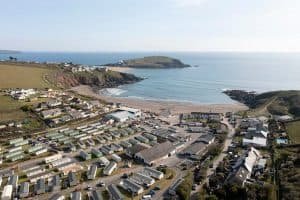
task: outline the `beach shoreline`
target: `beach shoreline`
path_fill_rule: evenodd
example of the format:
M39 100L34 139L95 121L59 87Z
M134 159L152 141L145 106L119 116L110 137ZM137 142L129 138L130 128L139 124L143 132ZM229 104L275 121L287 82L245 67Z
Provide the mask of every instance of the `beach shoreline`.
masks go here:
M115 103L120 103L127 106L140 109L144 111L149 111L154 112L158 114L167 110L172 114L188 113L193 112L219 112L217 113L235 112L249 109L243 104L237 102L230 104L200 104L184 102L176 102L153 100L146 100L129 98L115 97L105 96L94 90L89 86L85 85L81 85L76 87L71 88L70 90L79 94L82 95L91 97L108 102Z

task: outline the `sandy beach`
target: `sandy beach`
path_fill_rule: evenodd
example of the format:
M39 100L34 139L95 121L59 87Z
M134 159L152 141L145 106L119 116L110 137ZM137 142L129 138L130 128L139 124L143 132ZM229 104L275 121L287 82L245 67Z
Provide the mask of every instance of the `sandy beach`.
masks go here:
M131 70L132 70L132 68L126 67L119 67L115 66L117 67L107 67L109 70L121 72L127 72Z
M244 105L239 103L229 104L197 104L181 102L154 101L150 100L142 100L138 99L122 98L112 97L101 95L95 91L91 87L84 85L80 85L82 86L73 87L71 90L78 93L78 94L92 97L103 100L107 102L120 103L130 107L142 109L144 111L149 111L153 112L158 113L168 110L173 114L185 113L192 112L217 112L221 113L230 112L234 112L249 109Z

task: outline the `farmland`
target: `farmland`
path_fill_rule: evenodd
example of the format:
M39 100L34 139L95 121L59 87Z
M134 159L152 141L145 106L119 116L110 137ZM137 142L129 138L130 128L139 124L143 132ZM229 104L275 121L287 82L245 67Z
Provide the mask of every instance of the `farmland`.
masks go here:
M40 88L51 87L51 84L47 82L46 78L45 77L53 73L55 70L47 68L38 67L36 66L20 65L0 64L0 88Z
M299 120L297 121L290 122L286 124L286 128L289 136L293 144L294 143L300 144L300 120Z

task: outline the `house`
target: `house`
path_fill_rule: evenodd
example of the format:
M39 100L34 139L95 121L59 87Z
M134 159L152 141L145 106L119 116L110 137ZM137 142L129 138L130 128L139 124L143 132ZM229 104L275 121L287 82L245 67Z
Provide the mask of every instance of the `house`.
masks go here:
M8 182L7 185L12 185L14 190L15 189L16 189L18 185L18 181L19 179L18 175L12 175L8 178Z
M11 200L12 198L13 186L11 185L8 185L4 186L4 188L2 192L1 199L2 200Z
M37 195L42 194L46 192L45 179L42 178L38 180L35 185L35 192Z
M205 152L207 148L207 144L206 144L202 142L195 142L193 143L180 152L180 155L188 157L192 157L197 155L201 155Z
M148 176L141 173L135 173L130 177L130 181L131 180L136 183L140 185L146 186L148 187L154 184L155 182L156 181L152 178Z
M113 161L109 163L103 170L103 174L107 176L112 174L112 173L117 167L117 163Z
M233 183L244 186L246 180L250 178L254 167L258 162L261 157L260 152L256 149L253 147L251 147L245 154L238 159L232 168L232 171L227 178L226 181L227 182L231 184Z
M94 148L91 149L91 154L96 157L99 158L100 157L104 155L98 150Z
M91 199L94 200L103 200L102 193L102 192L98 190L94 190L93 192L92 190Z
M62 154L54 154L56 155L49 156L44 159L44 161L46 164L49 163L53 162L57 160L62 159Z
M111 156L112 160L113 160L118 163L122 161L122 158L116 154L112 154Z
M135 117L135 115L127 111L116 111L118 112L111 113L107 115L106 114L106 119L110 120L111 119L117 122L124 122L130 119L134 119Z
M90 102L90 103L93 107L98 108L99 108L101 107L101 103L97 100L93 100L91 101Z
M215 138L215 136L214 135L209 133L210 134L204 134L200 136L197 140L197 142L202 142L206 144L210 144L214 142Z
M62 103L62 102L55 99L52 99L48 101L47 104L48 107L55 107L63 104Z
M124 198L120 191L119 190L116 186L117 185L112 184L108 186L107 189L109 193L111 199L114 200L123 200Z
M96 176L97 170L97 166L95 165L91 165L88 170L87 173L87 179L90 180L94 180Z
M77 185L78 183L78 181L75 173L73 172L69 172L68 174L68 178L69 186L72 187Z
M55 177L54 175L51 181L51 191L57 191L61 189L61 179L59 175L55 175Z
M133 115L133 116L138 117L142 115L142 113L140 109L137 109L123 106L117 109L121 111L126 111Z
M58 166L57 167L58 170L62 172L63 172L64 175L66 175L70 172L75 172L79 171L83 169L83 167L77 162L72 161L72 162L65 163Z
M65 197L62 195L58 193L55 194L50 197L50 200L65 200Z
M162 172L155 169L149 168L150 167L145 167L143 171L141 173L147 176L152 177L159 180L163 178L164 176L164 174Z
M70 196L71 200L81 200L82 199L82 195L80 191L75 191L71 193Z
M45 119L47 119L57 117L61 115L62 113L61 109L59 108L54 108L56 109L52 109L41 111L41 116Z
M263 138L267 138L269 133L268 134L267 128L261 128L257 129L256 127L249 127L247 130L246 135L244 135L248 138L259 137Z
M109 161L105 156L103 156L99 158L100 165L105 166L109 165L110 162Z
M86 161L86 160L90 160L91 158L91 154L87 153L83 151L80 151L80 156L82 159Z
M122 188L131 193L135 195L139 195L139 194L143 193L144 190L143 187L128 179L123 179L125 180L121 180L120 185Z
M251 139L243 138L242 142L243 146L247 146L260 147L266 147L267 145L267 139L265 138L258 137L254 137Z
M19 193L18 193L20 198L25 198L29 196L29 185L30 187L29 182L24 182L22 183L21 183L19 191Z
M145 164L150 165L150 166L161 160L166 158L171 155L175 153L176 149L174 145L170 142L168 141L163 143L155 145L150 148L143 150L139 152L134 155L134 158L144 163Z

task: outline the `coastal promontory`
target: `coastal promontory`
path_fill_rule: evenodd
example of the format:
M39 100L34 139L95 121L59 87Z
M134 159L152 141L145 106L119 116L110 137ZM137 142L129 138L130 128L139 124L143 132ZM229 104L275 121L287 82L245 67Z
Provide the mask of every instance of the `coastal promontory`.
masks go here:
M164 56L147 56L147 57L131 59L126 60L122 60L117 63L116 63L107 64L107 66L125 67L134 68L158 68L156 69L163 68L179 68L190 67L190 65L185 64L181 61L178 59L173 58Z

